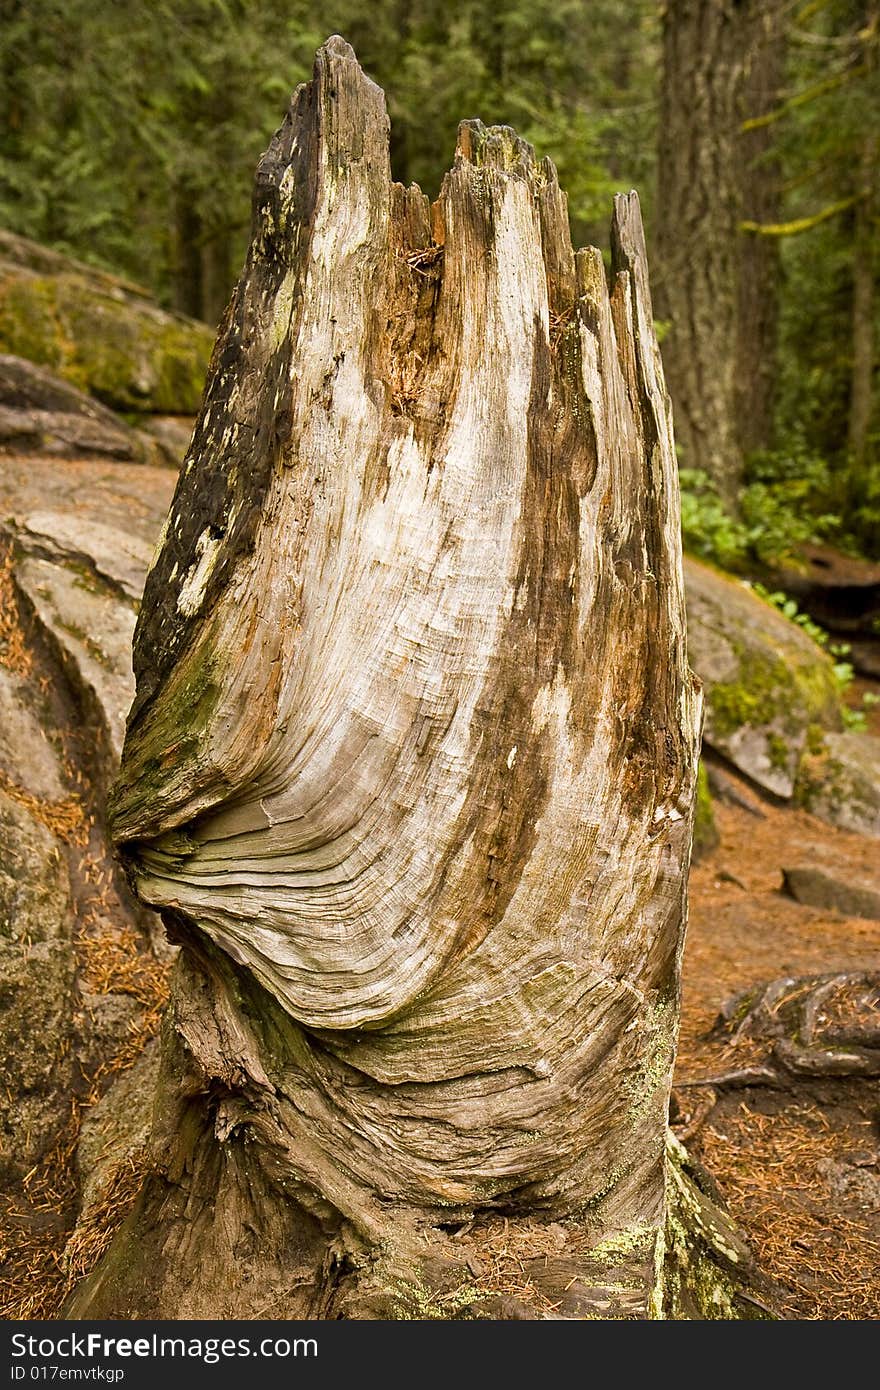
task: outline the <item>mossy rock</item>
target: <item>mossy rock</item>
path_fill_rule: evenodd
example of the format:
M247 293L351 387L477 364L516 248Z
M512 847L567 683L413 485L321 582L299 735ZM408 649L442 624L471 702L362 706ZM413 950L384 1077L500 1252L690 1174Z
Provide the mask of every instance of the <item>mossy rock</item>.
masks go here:
M715 821L714 813L705 766L701 760L698 770L692 843L692 861L697 862L717 847L720 838Z
M779 797L792 797L810 728L832 731L842 728L840 697L831 659L802 629L753 593L748 586L689 558L685 565L690 663L705 686L704 744L725 757L756 784Z
M880 739L871 734L854 732L828 733L818 736L813 732L801 762L796 789L796 800L814 815L839 828L874 837L880 837Z
M45 275L6 260L0 260L0 350L48 367L69 382L117 410L169 414L196 414L213 342L213 333L206 325L161 311L153 302L109 277L89 274L84 266Z

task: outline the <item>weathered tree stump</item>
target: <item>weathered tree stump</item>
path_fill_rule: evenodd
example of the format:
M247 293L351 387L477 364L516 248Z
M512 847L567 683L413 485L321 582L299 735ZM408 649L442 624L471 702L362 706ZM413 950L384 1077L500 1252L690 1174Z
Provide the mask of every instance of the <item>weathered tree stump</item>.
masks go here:
M217 340L202 410L146 593L135 641L137 691L112 808L114 833L141 899L160 911L182 949L166 1034L154 1140L156 1170L103 1263L73 1299L73 1316L585 1316L642 1316L657 1308L663 1225L666 1115L675 1040L700 701L687 664L674 452L635 194L615 200L610 292L599 250L573 252L556 171L510 130L466 122L437 203L391 182L385 100L342 39L330 39L257 170L252 247ZM501 1227L555 1233L554 1283L513 1294L496 1258Z

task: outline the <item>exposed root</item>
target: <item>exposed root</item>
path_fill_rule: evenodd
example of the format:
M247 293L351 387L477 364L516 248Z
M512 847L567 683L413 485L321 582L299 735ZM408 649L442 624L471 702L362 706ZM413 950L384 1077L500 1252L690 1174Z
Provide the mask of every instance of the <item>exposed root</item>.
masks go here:
M700 1084L723 1086L750 1084L778 1084L780 1078L880 1076L880 972L848 972L832 975L777 979L758 989L747 991L726 1003L712 1034L728 1038L735 1054L743 1038L763 1045L764 1059L750 1082L741 1072L704 1079Z

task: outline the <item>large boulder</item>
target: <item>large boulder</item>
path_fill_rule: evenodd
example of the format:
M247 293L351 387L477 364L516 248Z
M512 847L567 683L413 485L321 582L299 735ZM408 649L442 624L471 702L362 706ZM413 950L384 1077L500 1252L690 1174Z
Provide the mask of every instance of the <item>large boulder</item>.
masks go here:
M844 915L880 921L880 874L841 875L833 866L827 867L812 862L783 869L783 891L801 904L819 909L838 911Z
M685 565L690 663L705 686L704 742L766 791L783 798L793 797L800 764L811 730L838 730L842 722L839 692L832 661L803 630L754 593L749 586L688 557Z
M880 739L871 734L849 731L813 737L800 769L796 792L798 801L813 814L842 829L880 838Z
M106 764L114 767L121 754L127 713L135 690L131 664L131 645L136 617L134 607L118 598L105 584L71 566L26 557L17 566L17 582L68 679L88 722L95 728Z
M880 677L880 564L841 552L827 545L807 544L802 547L797 563L779 567L767 577L769 583L793 597L801 608L826 630L850 646L849 658L856 670L875 678Z
M14 558L14 579L19 597L55 663L63 669L81 721L94 737L92 774L100 780L111 777L120 755L127 714L134 688L131 660L131 644L140 596L174 480L168 470L146 466L100 465L87 461L72 464L60 460L46 471L43 460L10 458L0 482L0 508L9 521L0 531L0 547L10 548Z
M99 402L45 368L14 355L0 354L0 452L74 458L93 457L139 462L153 452L146 441L123 420Z
M208 326L162 310L138 287L41 248L7 232L0 232L0 350L51 368L56 374L117 410L174 415L194 414L198 409L214 335Z

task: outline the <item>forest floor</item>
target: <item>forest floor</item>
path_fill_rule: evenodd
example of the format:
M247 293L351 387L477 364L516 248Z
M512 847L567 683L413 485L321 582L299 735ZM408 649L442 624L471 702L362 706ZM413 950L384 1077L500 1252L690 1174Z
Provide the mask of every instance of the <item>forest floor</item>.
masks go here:
M877 871L877 842L834 829L803 812L771 806L750 794L747 785L737 778L737 792L752 806L714 804L720 844L691 871L689 928L683 968L683 1007L675 1096L679 1109L676 1131L708 1169L753 1248L761 1267L779 1282L784 1314L799 1319L880 1318L880 1120L876 1085L856 1080L841 1103L840 1088L804 1085L788 1091L762 1086L715 1088L688 1084L756 1062L755 1042L747 1037L732 1047L729 1035L708 1037L724 1001L764 981L801 976L877 969L880 957L880 923L801 905L782 891L782 869L820 862L843 881Z

